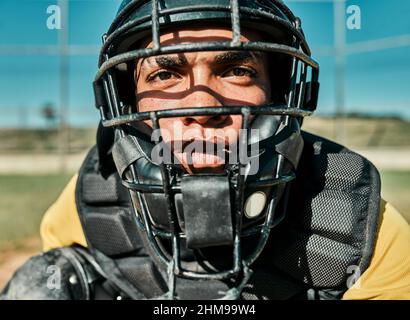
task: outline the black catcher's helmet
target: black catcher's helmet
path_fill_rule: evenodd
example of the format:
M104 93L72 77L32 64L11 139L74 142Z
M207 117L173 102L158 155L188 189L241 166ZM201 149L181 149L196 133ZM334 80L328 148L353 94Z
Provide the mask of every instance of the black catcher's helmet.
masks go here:
M103 38L98 71L94 83L96 107L100 110L102 126L114 128L116 137L112 149L113 158L123 183L129 189L135 216L135 223L139 226L147 247L159 267L167 272L169 292L164 298L177 298L175 283L177 277L200 280L217 280L229 282L231 289L219 298L237 299L251 275L251 266L266 245L271 229L281 221L286 210L286 198L289 182L295 178L295 172L303 146L300 130L302 119L314 111L317 103L319 66L310 56L310 50L301 28L301 21L279 0L124 0L110 28ZM166 54L203 51L232 51L260 51L271 55L276 74L281 74L273 88L274 102L268 105L254 106L206 106L199 108L187 108L183 106L177 109L139 112L135 102L135 86L133 80L133 72L136 59ZM227 164L223 174L186 174L179 164L158 163L152 157L152 151L161 141L160 135L153 140L142 121L151 120L154 131L160 129L159 119L184 116L223 115L242 115L242 133L238 152L245 150L247 157L238 157L235 163ZM160 34L170 28L194 25L223 25L232 28L232 41L201 42L173 45L160 45ZM263 41L241 42L241 32L245 27L263 33ZM139 48L139 42L147 37L153 40L153 48ZM197 266L192 269L192 260Z

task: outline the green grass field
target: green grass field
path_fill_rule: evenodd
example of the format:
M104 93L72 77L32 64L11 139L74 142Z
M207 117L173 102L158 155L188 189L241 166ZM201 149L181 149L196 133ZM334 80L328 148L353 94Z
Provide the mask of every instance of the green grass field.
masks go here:
M58 197L64 186L70 180L70 175L0 175L0 248L19 246L21 241L27 238L38 234L40 221L43 214L50 204Z
M60 149L59 145L62 138L66 141L65 148L66 148L65 153L77 153L90 148L95 142L96 128L67 128L62 136L57 129L4 129L0 129L0 154L38 154L57 153Z
M393 204L401 213L406 219L410 224L410 171L381 171L382 185L382 194L384 199L389 202Z
M350 148L390 148L394 147L405 148L410 148L410 122L400 119L378 118L369 118L351 117L343 120L331 118L318 117L314 116L305 118L302 129L343 144ZM342 124L344 127L343 141L338 141L338 137L337 130Z
M32 236L38 235L41 218L44 212L57 197L69 180L71 175L0 175L0 249L11 246L17 247L26 239ZM410 223L410 171L386 171L382 173L383 189L383 195L385 199L393 204L405 217Z

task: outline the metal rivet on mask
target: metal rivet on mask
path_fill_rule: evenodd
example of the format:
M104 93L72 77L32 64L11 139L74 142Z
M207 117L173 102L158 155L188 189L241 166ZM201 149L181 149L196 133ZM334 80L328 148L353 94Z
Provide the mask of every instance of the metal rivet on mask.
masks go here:
M249 196L245 203L245 210L244 210L246 218L254 218L260 215L264 208L266 203L266 198L267 200L265 193L258 191Z
M69 280L70 284L74 285L77 284L78 280L76 275L71 275L69 278Z

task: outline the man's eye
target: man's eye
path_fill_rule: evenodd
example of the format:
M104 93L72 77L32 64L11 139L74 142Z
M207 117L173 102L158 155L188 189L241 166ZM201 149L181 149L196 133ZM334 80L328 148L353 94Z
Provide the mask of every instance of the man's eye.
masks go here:
M172 78L176 77L177 76L173 73L169 71L159 71L149 76L147 80L150 82L153 81L164 81L169 80Z
M235 67L222 74L223 77L254 77L256 73L255 71L249 68L239 67Z

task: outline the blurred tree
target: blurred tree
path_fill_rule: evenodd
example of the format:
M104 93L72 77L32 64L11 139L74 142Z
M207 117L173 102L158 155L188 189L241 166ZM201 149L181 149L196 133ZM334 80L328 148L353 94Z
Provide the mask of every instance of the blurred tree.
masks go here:
M51 103L49 102L45 104L44 105L41 109L41 113L46 122L48 128L50 129L55 128L57 127L57 123L58 117L57 112L55 106Z

